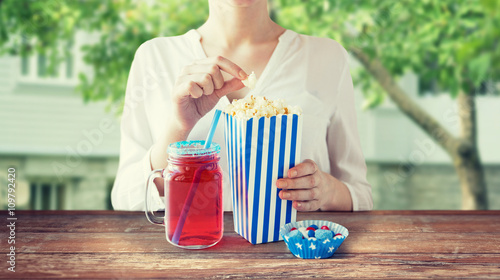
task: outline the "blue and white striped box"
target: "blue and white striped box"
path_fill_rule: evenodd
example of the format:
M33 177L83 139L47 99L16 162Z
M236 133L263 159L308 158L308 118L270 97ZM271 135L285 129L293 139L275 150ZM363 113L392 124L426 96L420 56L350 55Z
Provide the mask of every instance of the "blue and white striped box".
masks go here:
M276 179L286 177L289 169L299 163L300 159L302 128L302 115L281 115L270 117L252 118L248 120L242 120L224 113L225 123L225 134L232 198L234 225L236 232L253 244L258 244L283 240L279 233L280 227L287 223L296 221L296 210L292 206L292 201L281 200L278 195L279 191L276 186Z

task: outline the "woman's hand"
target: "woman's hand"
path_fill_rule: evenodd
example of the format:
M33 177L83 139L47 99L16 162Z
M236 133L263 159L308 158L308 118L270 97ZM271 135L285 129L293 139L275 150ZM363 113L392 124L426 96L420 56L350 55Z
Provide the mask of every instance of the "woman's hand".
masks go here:
M313 161L308 159L292 168L288 172L288 178L284 178L277 180L277 187L282 189L279 194L281 199L293 201L293 207L300 211L317 211L315 210L329 211L337 210L344 211L352 211L352 199L349 191L343 183L331 175L318 169L317 164Z
M204 115L214 108L220 98L245 86L240 81L248 76L239 66L221 56L196 61L183 69L180 75L177 79L172 93L173 107L172 117L168 118L160 140L155 143L152 148L150 161L152 170L166 167L166 151L169 144L172 143L186 140L191 130ZM221 71L229 73L233 78L225 82ZM157 185L161 194L163 191L163 187Z
M240 89L244 87L241 80L246 78L247 74L237 65L222 56L216 56L197 61L192 64L185 67L176 81L173 91L173 96L174 112L178 127L186 131L190 131L201 118L212 109L223 96ZM225 82L221 71L228 73L235 77Z

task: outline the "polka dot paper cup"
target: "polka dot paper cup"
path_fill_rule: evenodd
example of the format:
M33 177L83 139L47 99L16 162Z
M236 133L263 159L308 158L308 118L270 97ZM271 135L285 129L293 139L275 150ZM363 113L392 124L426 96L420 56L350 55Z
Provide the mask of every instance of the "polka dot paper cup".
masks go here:
M329 221L317 220L305 220L296 222L288 223L282 226L280 230L280 233L292 254L299 258L308 259L319 259L328 258L332 256L349 234L348 230L341 225ZM289 235L292 228L306 228L315 224L320 230L322 226L327 226L333 233L332 237L320 239L315 237L303 238L303 234L295 234Z

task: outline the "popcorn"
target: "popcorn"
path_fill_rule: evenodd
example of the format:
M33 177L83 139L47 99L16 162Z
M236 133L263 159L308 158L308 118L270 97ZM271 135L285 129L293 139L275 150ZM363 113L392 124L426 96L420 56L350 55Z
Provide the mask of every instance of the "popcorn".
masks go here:
M280 115L293 115L291 114L302 115L302 109L298 106L289 106L281 99L273 100L269 100L265 97L257 96L250 95L243 99L237 99L233 100L232 104L227 105L224 111L225 113L237 118L242 119L249 119L253 117L270 117Z
M242 80L242 83L247 87L250 89L254 89L257 82L257 79L255 74L253 70L252 73L249 75L248 75L246 79Z

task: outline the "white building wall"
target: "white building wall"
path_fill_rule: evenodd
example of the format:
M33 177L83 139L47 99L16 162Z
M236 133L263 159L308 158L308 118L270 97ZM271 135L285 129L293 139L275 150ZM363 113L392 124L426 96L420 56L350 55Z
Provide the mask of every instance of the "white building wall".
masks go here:
M367 161L397 162L408 161L412 158L418 158L419 163L421 156L416 154L423 154L422 163L442 163L451 164L450 157L442 148L433 142L431 137L427 134L405 115L387 98L385 103L377 108L365 111L361 109L363 97L359 89L356 93L356 107L362 147ZM500 98L493 96L480 96L476 98L478 130L478 144L483 164L500 164L500 149L498 145L500 141ZM437 96L413 97L414 101L437 120L455 136L459 135L459 126L457 106L456 100L449 95L445 94ZM416 89L416 83L412 81L411 74L399 81L405 90L413 93Z

